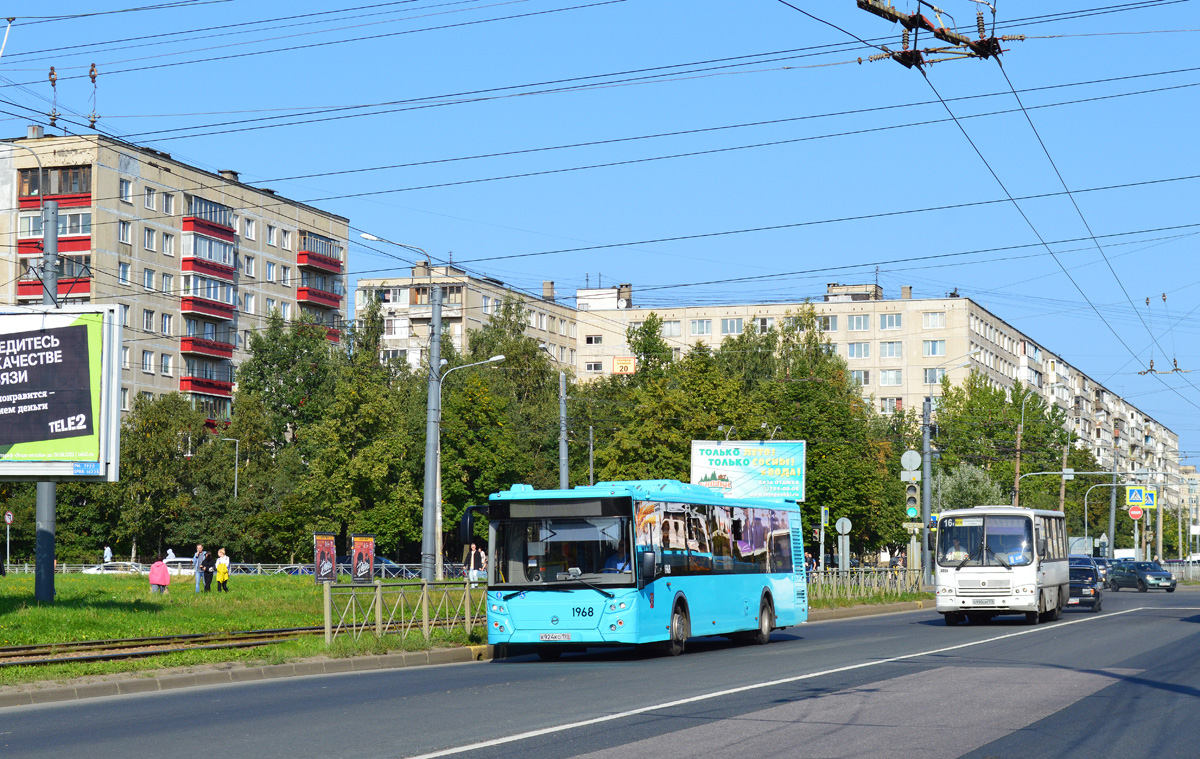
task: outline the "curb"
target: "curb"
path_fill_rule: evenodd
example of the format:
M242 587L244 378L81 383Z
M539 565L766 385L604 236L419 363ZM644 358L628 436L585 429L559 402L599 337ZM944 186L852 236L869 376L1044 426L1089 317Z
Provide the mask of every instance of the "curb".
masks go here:
M247 682L301 676L402 668L420 666L486 661L492 658L491 646L480 645L468 647L311 661L214 671L145 677L138 677L72 686L61 686L21 692L0 693L0 708L51 703L204 686Z
M265 666L146 677L137 677L71 686L61 686L21 692L0 693L0 708L61 702L139 693L158 692L194 687L238 683L292 677L406 668L410 667L488 661L493 658L493 648L487 644L469 647L299 662ZM837 609L810 611L808 619L810 623L930 609L935 607L934 601L916 601L877 605L866 605Z

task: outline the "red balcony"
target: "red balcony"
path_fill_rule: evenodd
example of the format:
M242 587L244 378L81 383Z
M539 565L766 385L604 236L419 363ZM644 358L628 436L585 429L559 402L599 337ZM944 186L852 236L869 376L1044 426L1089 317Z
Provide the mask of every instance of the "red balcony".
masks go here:
M331 327L327 329L327 339L331 342L340 344L342 332L336 328Z
M297 255L297 266L339 275L342 273L342 262L338 259L333 257L310 251L300 250Z
M195 393L228 398L232 396L234 382L188 375L180 376L180 392L187 393Z
M183 336L181 340L180 353L198 355L220 359L228 359L232 358L234 346L229 343L196 336Z
M311 287L297 287L297 301L300 303L330 309L339 309L343 296Z
M58 298L76 298L90 295L90 287L91 279L87 277L77 278L59 278L58 283ZM36 280L18 282L18 298L42 297L43 292L42 282Z
M235 306L217 301L195 296L184 296L181 300L181 313L192 313L211 318L232 321L236 311Z
M190 272L233 283L235 276L235 266L221 264L207 259L185 256L181 260L181 270L186 273Z
M236 241L236 234L234 229L199 217L185 215L182 219L182 231L202 234L232 243Z
M91 247L90 235L77 235L75 236L60 236L58 240L58 251L60 255L84 253L90 253ZM23 256L40 257L43 253L43 242L41 237L36 238L27 238L18 241L18 255Z
M91 197L90 193L79 193L48 195L40 200L37 195L19 198L19 205L22 210L37 209L41 207L42 201L57 201L60 208L71 207L86 207L91 206Z

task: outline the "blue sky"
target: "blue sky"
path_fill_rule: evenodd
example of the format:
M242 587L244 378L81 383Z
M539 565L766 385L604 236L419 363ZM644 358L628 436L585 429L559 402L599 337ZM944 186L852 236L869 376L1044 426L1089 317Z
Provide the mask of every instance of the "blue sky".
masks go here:
M59 111L101 114L97 127L210 169L236 168L244 180L349 217L354 228L406 243L538 293L547 278L565 295L586 284L632 282L638 305L789 301L822 294L826 282L872 281L876 276L892 298L908 283L917 297L939 297L956 288L1123 394L1180 434L1182 452L1200 451L1199 267L1194 263L1200 225L1195 202L1200 153L1195 133L1200 71L1189 52L1200 30L1200 5L1195 0L998 2L1000 31L1031 38L1006 44L1003 64L1062 179L1057 174L994 61L958 60L927 66L928 79L891 61L866 62L874 52L850 36L899 49L900 28L856 8L853 0L788 0L846 34L776 0L353 0L197 2L155 10L13 24L1 61L8 134L21 134L30 112L50 109L49 65L57 67ZM408 251L354 240L349 256L351 277L406 273ZM97 13L138 3L56 2L55 13ZM939 101L940 94L1012 197L1018 200L1035 234ZM975 2L940 0L960 25L974 25ZM1152 357L1160 369L1177 363L1194 374L1138 375ZM95 95L86 73L94 61L100 73ZM901 11L916 10L916 0L895 0Z

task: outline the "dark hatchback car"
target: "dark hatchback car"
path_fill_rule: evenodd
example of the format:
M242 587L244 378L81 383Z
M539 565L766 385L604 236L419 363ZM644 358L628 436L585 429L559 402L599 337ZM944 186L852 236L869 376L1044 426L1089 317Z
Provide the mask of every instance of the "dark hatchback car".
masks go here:
M1151 589L1160 589L1173 593L1176 587L1176 582L1172 575L1155 562L1141 562L1123 562L1111 568L1109 576L1109 588L1113 591L1118 591L1123 588L1134 588L1141 592L1146 592Z
M1090 559L1080 560L1071 558L1069 568L1069 590L1068 607L1089 607L1094 612L1100 612L1102 608L1103 596L1103 584L1096 566Z

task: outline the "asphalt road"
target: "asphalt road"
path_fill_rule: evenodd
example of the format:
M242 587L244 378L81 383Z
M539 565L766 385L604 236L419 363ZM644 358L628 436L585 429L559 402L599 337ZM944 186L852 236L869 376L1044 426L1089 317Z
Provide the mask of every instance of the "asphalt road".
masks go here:
M1069 611L1060 622L1030 627L1016 619L947 628L934 612L916 612L812 624L777 632L768 646L739 646L720 639L694 639L683 657L671 658L625 650L569 656L550 664L531 659L267 681L0 710L0 757L160 759L175 756L281 759L437 756L538 759L565 757L864 757L1141 757L1193 759L1200 751L1200 589L1184 588L1173 594L1109 593L1102 614Z

